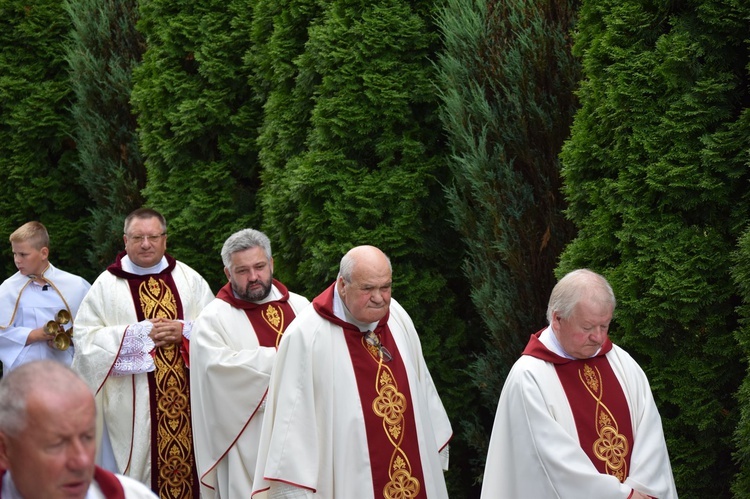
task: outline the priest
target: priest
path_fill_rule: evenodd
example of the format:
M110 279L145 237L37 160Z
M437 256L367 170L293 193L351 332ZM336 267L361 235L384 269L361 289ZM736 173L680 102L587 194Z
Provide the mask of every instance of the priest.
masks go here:
M190 267L166 254L167 226L164 217L154 209L140 208L126 217L124 227L125 251L97 278L82 304L76 319L76 351L72 367L81 374L96 395L102 440L98 461L108 469L134 478L148 485L162 498L186 499L200 497L194 458L190 408L189 375L187 364L193 320L214 297L206 281Z
M676 490L659 414L644 372L630 355L609 340L608 331L615 307L615 297L611 287L603 277L587 269L579 269L568 274L559 281L552 291L547 310L548 327L532 336L520 359L515 363L505 382L499 402L487 456L481 498L486 499L521 499L541 497L595 497L599 499L677 499Z
M231 235L224 244L221 252L227 283L203 310L194 325L190 352L191 372L191 398L196 457L200 480L202 498L241 499L248 498L252 490L260 433L269 381L278 346L285 330L298 313L310 303L305 297L291 292L280 281L273 279L273 260L270 240L264 233L253 229L245 229Z
M448 443L452 435L450 424L423 357L419 338L409 315L391 296L392 274L390 261L382 251L372 245L352 248L342 259L337 280L315 299L311 306L302 311L288 328L280 345L271 379L261 438L253 498L346 498L369 499L388 497L444 499L448 497L443 471L448 466Z

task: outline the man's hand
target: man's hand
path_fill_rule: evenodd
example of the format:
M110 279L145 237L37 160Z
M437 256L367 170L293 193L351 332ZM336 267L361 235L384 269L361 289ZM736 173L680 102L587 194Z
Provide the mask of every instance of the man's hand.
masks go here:
M183 325L180 321L161 318L148 319L153 325L149 335L152 339L156 347L159 347L171 344L181 344L182 340L182 329Z

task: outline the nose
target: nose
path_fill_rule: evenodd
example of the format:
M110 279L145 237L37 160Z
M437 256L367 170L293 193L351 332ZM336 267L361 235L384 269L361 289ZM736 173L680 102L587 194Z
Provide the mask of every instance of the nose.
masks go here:
M370 300L374 302L375 303L381 303L383 300L383 296L381 290L376 288L377 289L372 290L370 294Z
M591 336L594 341L598 343L603 343L607 335L608 329L605 327L596 327L592 332Z
M71 470L77 471L85 469L93 465L93 453L92 451L93 442L87 442L80 439L75 439L69 444L68 452L67 467Z

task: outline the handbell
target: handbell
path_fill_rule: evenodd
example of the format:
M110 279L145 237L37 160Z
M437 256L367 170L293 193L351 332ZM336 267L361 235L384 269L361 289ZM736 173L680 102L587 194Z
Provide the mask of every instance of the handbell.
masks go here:
M72 317L69 311L65 309L61 309L55 316L55 320L58 324L63 325L67 324L71 321Z
M71 339L67 332L61 332L55 336L53 341L54 347L58 350L62 351L66 350L70 347L71 343Z
M72 317L69 311L65 309L61 309L56 314L55 319L47 322L44 329L47 334L54 337L52 340L52 346L58 350L64 351L68 349L72 342L72 327L67 331L64 330L63 326L71 321Z
M56 335L59 331L60 327L59 323L54 320L51 320L46 323L44 329L47 335Z

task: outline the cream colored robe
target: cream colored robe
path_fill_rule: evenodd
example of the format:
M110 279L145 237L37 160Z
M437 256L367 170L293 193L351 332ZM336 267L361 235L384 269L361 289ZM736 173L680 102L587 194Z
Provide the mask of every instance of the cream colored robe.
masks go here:
M206 307L194 324L191 339L190 361L191 365L191 398L195 452L203 499L214 498L230 499L249 498L252 488L265 399L271 371L276 355L276 347L261 347L245 311L234 307L225 301L217 298ZM289 292L289 302L296 316L310 303L305 297Z
M127 327L138 322L128 281L105 271L97 279L83 301L76 317L76 351L72 366L84 379L96 395L98 423L98 430L102 428L102 417L106 425L119 472L151 486L151 415L147 373L114 377L110 373L119 352ZM172 273L183 306L184 321L194 320L206 304L213 300L213 294L205 280L193 269L178 261Z
M382 496L374 493L363 410L348 348L341 327L323 318L310 305L293 321L282 338L271 379L261 438L253 499L266 498L270 483L260 477L295 485L294 491L308 491L308 496L329 499L374 499ZM447 458L439 453L447 446L452 434L450 423L424 360L418 335L408 314L395 300L391 299L388 325L403 360L408 378L424 477L423 487L430 499L448 499L443 472L447 467Z
M573 498L626 499L633 488L661 499L676 499L677 495L660 419L646 376L632 357L614 344L612 349L606 356L621 385L630 409L634 440L628 477L623 484L616 477L599 473L580 446L574 418L568 401L553 364L524 354L514 365L504 385L498 406L486 462L481 498L486 499Z

